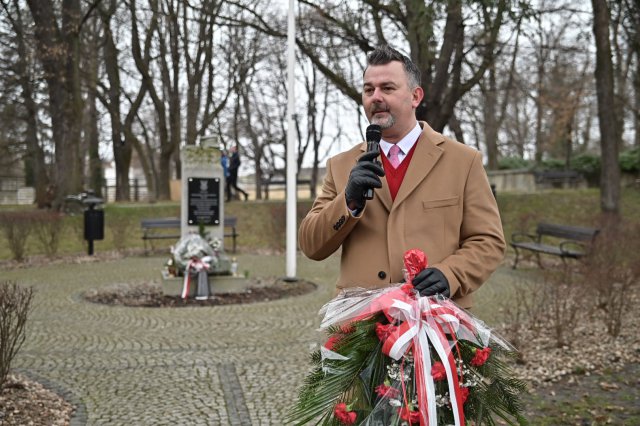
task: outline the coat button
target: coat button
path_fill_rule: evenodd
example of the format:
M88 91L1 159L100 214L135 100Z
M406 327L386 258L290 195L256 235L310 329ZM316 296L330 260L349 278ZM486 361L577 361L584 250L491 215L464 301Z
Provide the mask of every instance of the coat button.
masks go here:
M386 274L384 271L379 271L378 273L378 277L381 279L385 279L387 275Z

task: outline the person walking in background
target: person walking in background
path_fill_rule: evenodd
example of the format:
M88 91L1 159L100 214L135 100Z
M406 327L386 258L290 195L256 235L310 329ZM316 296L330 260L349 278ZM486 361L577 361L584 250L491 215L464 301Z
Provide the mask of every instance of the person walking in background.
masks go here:
M421 296L444 295L465 308L472 307L472 295L501 263L506 247L498 208L482 164L482 156L477 150L444 136L416 118L416 109L423 99L419 68L407 57L386 45L371 51L367 58L362 95L363 106L369 122L381 127L380 155L382 164L372 161L378 156L378 152L365 152L368 144L362 143L329 159L322 190L299 228L300 247L306 256L315 260L325 259L341 247L341 264L337 288L361 287L378 288L401 282L403 278L403 255L410 249L421 249L427 256L429 265L415 276L412 283ZM375 189L374 199L366 201L364 194L369 189Z
M231 197L230 175L229 168L229 158L226 150L222 149L221 152L221 156L220 163L222 167L225 181L225 197L226 201L229 201Z
M248 193L238 187L237 183L239 167L240 167L241 161L239 154L237 145L231 146L231 156L229 160L229 189L227 197L227 201L230 201L233 197L231 193L231 189L234 189L236 194L238 193L242 193L246 202L248 198Z

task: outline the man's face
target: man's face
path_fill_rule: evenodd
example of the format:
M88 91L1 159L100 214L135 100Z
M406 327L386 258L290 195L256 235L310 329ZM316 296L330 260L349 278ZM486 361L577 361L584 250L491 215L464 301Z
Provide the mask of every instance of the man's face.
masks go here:
M401 62L394 61L387 64L369 66L364 73L364 82L362 98L366 115L370 123L380 125L383 130L383 136L387 139L401 138L413 128L416 122L415 109L419 104L423 96L422 88L418 87L411 89L409 85L408 77Z

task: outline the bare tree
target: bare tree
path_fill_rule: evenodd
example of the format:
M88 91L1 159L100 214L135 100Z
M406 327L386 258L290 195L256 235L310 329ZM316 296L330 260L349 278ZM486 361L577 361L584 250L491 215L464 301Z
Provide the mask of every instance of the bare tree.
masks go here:
M484 131L483 135L487 153L487 167L490 171L498 169L499 146L498 140L499 136L499 131L502 126L507 114L507 110L510 100L510 96L513 90L516 61L519 51L520 24L517 25L515 40L510 62L509 69L505 70L507 77L503 87L500 91L503 95L501 100L497 81L497 67L495 63L490 65L487 74L480 82L479 86L483 95L483 117Z
M64 196L82 189L82 160L79 153L82 110L82 101L80 87L80 62L79 58L80 32L84 21L95 5L90 5L84 15L79 0L64 0L60 7L51 0L27 0L34 23L39 57L43 67L48 90L48 104L52 127L52 137L55 148L55 157L54 180L56 187L55 205L59 207ZM59 10L60 16L56 16Z
M595 71L598 106L598 112L600 132L600 140L602 160L602 167L600 187L601 193L600 199L602 212L607 216L617 216L619 212L620 194L620 171L618 163L618 155L620 140L620 135L617 130L615 111L616 105L614 90L614 71L611 57L612 53L609 36L610 12L606 0L592 0L592 4L594 17L593 28L596 44L596 67Z
M169 199L169 182L172 176L179 177L180 166L178 153L181 143L194 144L197 138L209 132L217 117L223 110L239 77L233 72L231 54L242 55L242 51L234 50L234 44L216 34L220 27L217 22L223 2L214 0L202 1L197 6L185 0L149 0L147 10L139 12L135 1L130 1L129 6L132 23L133 58L144 89L150 97L153 121L143 124L150 132L153 127L155 144L158 152L155 159L157 164L156 192L159 199ZM140 32L144 30L145 46L140 46ZM222 49L224 42L229 49Z
M311 199L316 197L316 189L319 182L319 165L322 160L326 160L332 142L341 139L342 129L338 111L340 107L338 100L332 100L330 83L322 77L316 68L311 65L302 73L302 77L307 101L305 102L306 108L305 114L296 114L296 132L298 136L298 170L300 170L306 153L310 150L312 158L310 180ZM322 154L319 146L328 138L328 143L324 144L325 150ZM299 62L304 64L303 59L299 57ZM305 125L305 131L301 128ZM334 115L330 115L333 110Z
M102 34L102 42L101 57L106 79L99 82L99 91L98 96L102 104L109 114L111 142L116 175L116 186L115 199L119 201L130 200L129 171L132 154L132 138L126 143L126 130L121 111L123 89L121 85L119 54L114 37L113 19L118 11L117 2L112 0L102 2L99 6L99 12ZM126 117L135 117L140 103L133 102ZM141 156L141 163L146 165L145 156ZM142 87L139 91L145 96Z
M410 55L422 72L422 83L425 93L425 98L417 111L418 118L426 120L434 129L441 131L454 118L454 109L459 100L479 82L501 48L497 37L509 12L519 13L507 1L463 3L457 0L448 1L444 5L440 2L407 1L384 4L377 1L365 1L363 5L351 7L343 4L303 0L299 2L308 7L310 19L306 30L328 31L337 37L327 37L327 44L321 46L306 44L303 35L299 43L300 48L348 97L360 103L360 92L354 84L362 76L346 75L342 72L345 68L339 62L342 58L334 58L323 52L343 49L345 44L358 47L361 56L379 44L388 44L392 40L399 40L396 47L407 48Z
M15 104L21 106L12 110L24 110L18 118L13 114L9 121L15 124L16 121L25 123L24 140L26 146L25 161L26 183L35 187L35 204L40 208L47 206L49 202L47 191L50 182L45 163L45 153L40 141L38 117L39 108L35 99L37 90L34 86L37 79L33 72L37 67L30 58L33 58L31 42L32 36L27 33L26 29L29 22L20 3L16 0L10 2L4 0L0 2L6 18L11 29L11 33L2 36L12 40L11 44L14 50L11 55L13 59L7 62L8 67L3 70L5 74L13 75L20 90L19 101ZM7 101L7 105L12 103Z
M83 115L80 157L88 159L88 185L98 196L102 197L103 177L103 170L99 147L100 137L98 125L99 117L97 106L97 89L99 78L99 59L95 52L99 51L100 38L98 29L100 20L93 16L86 23L88 30L84 32L83 42L80 47L83 51L81 58L81 69L84 71L81 76L84 87L85 98Z

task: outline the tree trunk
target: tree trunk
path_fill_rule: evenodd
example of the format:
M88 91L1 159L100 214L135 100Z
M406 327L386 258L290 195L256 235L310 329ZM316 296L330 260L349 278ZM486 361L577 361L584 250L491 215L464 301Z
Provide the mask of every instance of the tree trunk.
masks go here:
M498 170L498 146L497 142L498 134L498 122L497 111L498 107L496 78L494 65L489 68L488 81L488 88L483 89L484 99L484 136L487 153L487 168L490 170Z
M634 99L635 103L634 114L634 129L635 133L634 144L636 147L640 147L640 51L636 55L636 69L634 75L633 83L634 89Z
M38 124L36 118L38 114L38 107L34 99L33 83L34 79L30 72L31 68L27 62L29 57L25 43L23 22L19 6L16 0L16 17L12 21L12 28L16 36L18 60L14 67L19 80L19 84L22 90L22 97L26 113L26 123L25 140L27 149L25 159L26 184L35 188L35 202L38 208L50 207L49 194L47 190L49 186L49 179L46 168L44 151L40 145L38 134Z
M54 207L60 207L65 196L79 191L82 187L81 163L79 156L79 149L82 112L80 94L78 57L79 49L79 28L81 13L79 0L65 0L62 4L62 26L58 25L54 12L57 7L49 0L27 0L34 20L39 57L45 71L49 97L48 103L51 119L53 140L55 148L55 163L54 174L55 192Z
M87 43L87 54L83 55L84 59L84 67L85 71L84 76L87 91L85 103L84 132L84 145L87 149L89 170L88 188L93 190L98 197L102 197L103 177L103 173L102 162L99 153L99 143L98 114L96 105L97 99L98 71L98 57L94 53L98 51L99 45L97 34L97 28L93 28L93 32L89 35ZM94 27L96 22L91 22Z
M111 19L117 7L116 1L112 0L102 12L102 17L104 36L103 60L109 85L103 101L110 115L111 131L111 141L116 173L116 190L115 197L116 201L130 201L130 184L129 173L132 156L132 146L124 141L122 117L120 112L122 88L120 82L118 51L115 45L111 24ZM129 110L128 115L136 115L139 105L133 104Z
M616 104L614 93L614 74L609 36L610 14L606 0L592 0L592 4L594 16L593 28L596 44L596 67L595 71L598 107L598 112L601 141L602 169L601 173L600 192L601 209L605 216L617 216L619 212L620 186L620 171L618 163L618 153L620 136L617 131L617 126L615 114Z

